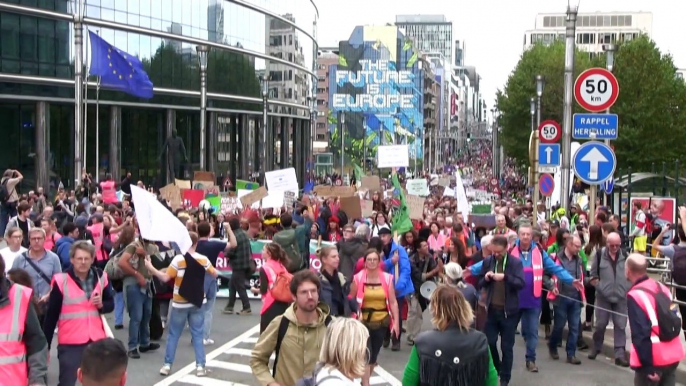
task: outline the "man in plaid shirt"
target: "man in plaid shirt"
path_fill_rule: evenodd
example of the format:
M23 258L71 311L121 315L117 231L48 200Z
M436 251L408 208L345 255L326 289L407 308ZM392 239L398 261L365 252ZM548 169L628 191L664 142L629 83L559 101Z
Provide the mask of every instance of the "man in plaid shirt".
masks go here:
M243 307L238 315L247 315L251 313L250 305L245 283L252 273L250 262L252 258L252 252L250 239L247 233L241 229L239 218L234 216L228 222L235 235L237 246L229 250L228 255L229 263L232 270L232 273L229 285L229 301L222 313L233 315L237 292L241 300Z

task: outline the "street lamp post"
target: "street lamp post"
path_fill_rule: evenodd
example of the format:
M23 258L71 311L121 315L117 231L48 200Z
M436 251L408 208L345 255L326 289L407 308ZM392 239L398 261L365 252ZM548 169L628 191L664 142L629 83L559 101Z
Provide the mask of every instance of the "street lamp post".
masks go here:
M539 163L538 154L539 138L538 131L541 121L541 102L545 84L545 78L541 75L536 75L536 92L537 96L536 107L536 116L537 114L536 125L534 128L534 146L535 150L534 175L533 198L534 206L537 207L540 200L540 191L538 188L539 177L538 168Z
M199 66L200 78L200 170L205 171L207 166L206 160L207 156L206 151L206 145L207 141L206 136L206 125L207 103L206 93L207 91L207 76L208 56L209 46L200 45L196 47Z
M262 89L263 108L262 125L262 155L260 165L260 174L262 187L266 185L266 180L265 176L267 164L267 151L268 143L267 145L268 122L268 105L269 83L269 76L265 74L261 77Z
M569 214L569 203L571 171L571 155L572 123L573 106L574 80L574 65L576 33L576 25L579 0L572 0L569 4L567 9L565 43L565 61L564 84L563 133L562 137L561 152L562 163L561 170L561 190L560 204Z
M607 44L602 47L606 54L606 69L611 72L613 71L614 63L614 55L618 48L618 46L614 44ZM594 211L591 211L591 215L594 216L595 208L595 197L591 197L592 201L589 206L593 206ZM611 142L609 139L605 139L604 142L609 147ZM607 193L604 198L605 204L607 204L608 196ZM595 186L592 187L592 193L596 192L595 191ZM608 114L611 112L609 107L606 112Z
M341 178L343 178L344 174L344 158L345 154L344 143L345 121L345 112L341 112L341 127L340 131L341 141Z

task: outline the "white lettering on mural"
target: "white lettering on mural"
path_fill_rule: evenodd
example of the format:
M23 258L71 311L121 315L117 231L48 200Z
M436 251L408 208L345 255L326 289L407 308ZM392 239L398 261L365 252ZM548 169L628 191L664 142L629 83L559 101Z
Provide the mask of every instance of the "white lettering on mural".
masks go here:
M381 112L392 112L397 109L415 109L417 99L415 95L416 89L414 82L415 76L411 71L405 70L397 71L394 63L387 60L359 60L362 70L358 71L336 71L335 78L339 87L348 83L357 88L364 88L366 93L355 95L337 93L332 96L332 105L335 110L350 111Z

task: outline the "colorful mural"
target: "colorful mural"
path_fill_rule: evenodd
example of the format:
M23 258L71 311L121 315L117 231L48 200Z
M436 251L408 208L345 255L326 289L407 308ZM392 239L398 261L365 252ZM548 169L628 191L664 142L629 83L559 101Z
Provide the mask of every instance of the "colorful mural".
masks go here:
M355 145L368 146L368 157L374 157L376 147L380 144L408 144L410 149L410 158L422 159L423 117L423 74L420 68L419 53L414 50L412 42L395 26L358 26L353 31L349 39L339 43L339 64L329 67L329 107L332 112L329 118L329 129L332 134L332 143L336 143L339 113L345 113L345 136L351 140L351 149L346 148L346 152L355 152Z

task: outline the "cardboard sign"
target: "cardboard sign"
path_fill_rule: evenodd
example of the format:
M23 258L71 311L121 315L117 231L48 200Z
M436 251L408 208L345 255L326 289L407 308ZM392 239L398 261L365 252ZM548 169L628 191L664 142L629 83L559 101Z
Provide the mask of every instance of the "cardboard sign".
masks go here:
M439 186L448 187L449 187L451 183L450 178L439 178L438 183Z
M418 196L410 195L406 195L406 201L409 211L410 218L414 220L423 220L424 201L425 202L424 198Z
M182 202L181 189L177 186L173 184L169 184L159 190L163 198L168 201L172 209L175 210L182 206Z
M345 212L350 220L362 218L362 214L360 200L356 195L352 197L341 197L340 202L341 205L339 209Z
M214 185L216 178L214 172L202 171L195 171L194 174L193 180L194 182L199 181L210 181Z
M261 187L240 198L241 204L245 207L250 207L254 203L259 201L264 198L268 196L268 192L265 187L261 186Z
M426 179L411 179L406 181L406 186L408 193L413 195L420 196L424 197L429 195L429 191L428 184Z
M381 187L380 180L379 176L363 176L361 179L361 189L365 189L372 192L381 191Z
M373 201L371 200L362 200L360 201L361 211L362 217L367 218L372 216L373 214Z
M319 185L314 187L314 192L320 197L351 197L355 194L355 190L353 187L345 186L335 186L323 185Z
M175 185L179 188L183 190L186 189L192 189L191 182L188 180L175 179Z

